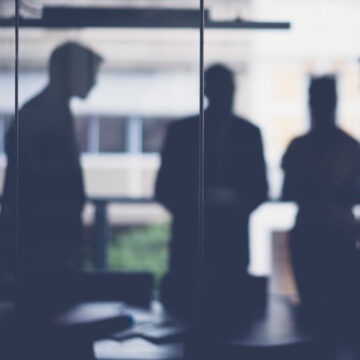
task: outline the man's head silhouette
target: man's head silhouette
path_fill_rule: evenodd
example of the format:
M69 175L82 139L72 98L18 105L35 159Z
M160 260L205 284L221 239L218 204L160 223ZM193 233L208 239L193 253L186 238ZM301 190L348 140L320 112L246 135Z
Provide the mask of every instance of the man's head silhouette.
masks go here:
M232 112L232 107L235 88L234 81L234 75L232 71L227 67L221 64L215 64L206 69L205 74L205 94L210 104L210 107L223 111Z
M54 86L60 90L69 98L73 96L77 96L81 98L86 98L89 92L94 85L96 80L96 76L99 66L103 59L95 52L75 42L68 42L59 46L52 52L49 63L50 85Z
M312 124L314 128L327 128L331 127L335 125L335 115L337 99L336 88L336 82L334 76L323 76L321 77L313 78L311 81L309 91L309 102L311 111L312 119Z

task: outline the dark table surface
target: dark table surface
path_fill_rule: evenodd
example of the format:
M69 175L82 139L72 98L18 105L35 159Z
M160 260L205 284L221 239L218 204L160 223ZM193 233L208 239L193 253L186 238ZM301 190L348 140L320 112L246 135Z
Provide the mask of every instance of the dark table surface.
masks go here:
M102 360L118 359L119 360L141 360L156 359L160 360L171 359L179 359L183 358L184 348L182 341L171 341L170 343L158 344L158 339L156 329L151 323L157 324L158 328L169 327L167 321L167 314L158 310L157 312L139 312L135 309L128 309L134 316L135 323L133 329L134 334L141 332L142 326L147 336L130 337L132 329L126 331L113 334L111 339L106 339L95 342L94 348L97 359ZM235 333L226 340L228 346L243 348L270 348L305 343L311 340L311 336L300 324L298 320L297 307L291 303L289 299L278 296L272 296L269 300L266 309L260 314L254 318L245 331L242 329L240 333ZM151 341L151 332L153 331L155 335L155 343ZM146 324L150 324L150 329ZM169 326L173 326L172 322ZM158 307L162 305L157 304Z
M155 333L155 343L151 341L151 331L160 329L160 335L165 327L169 328L180 325L174 319L169 317L158 302L154 302L151 311L127 306L119 302L92 302L79 304L73 306L51 318L56 327L69 328L81 328L90 324L90 326L107 323L112 326L103 329L103 334L93 342L96 360L173 360L182 359L184 354L184 342L180 340L159 344L158 339L159 331ZM302 326L299 320L298 308L284 297L273 296L268 300L267 308L250 323L246 330L234 334L225 340L227 346L240 349L272 349L307 343L313 339L311 333ZM0 335L6 334L8 326L11 322L14 311L14 305L10 302L0 304ZM122 326L121 319L130 314L133 325ZM146 334L145 338L140 335L142 328Z
M51 318L50 321L55 327L80 329L91 326L100 334L93 339L101 339L94 342L95 357L100 360L120 359L124 360L129 359L145 360L150 359L182 359L184 348L181 339L166 337L169 331L180 334L188 329L188 325L178 322L169 316L158 302L154 302L151 311L127 306L120 302L89 302L74 305ZM271 296L264 312L255 317L244 332L235 333L226 340L230 346L241 347L275 347L307 342L311 339L311 335L299 324L296 307L285 297ZM14 308L12 303L1 303L0 308L0 331L6 331L5 327L8 323ZM159 339L164 335L165 341L159 345ZM131 315L131 326L128 316ZM127 322L123 322L124 317Z

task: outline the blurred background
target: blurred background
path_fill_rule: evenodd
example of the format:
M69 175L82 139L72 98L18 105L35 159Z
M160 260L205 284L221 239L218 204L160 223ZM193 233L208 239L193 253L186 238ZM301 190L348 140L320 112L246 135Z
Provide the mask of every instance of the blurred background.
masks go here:
M104 59L96 84L87 100L75 100L71 105L74 114L88 201L83 215L86 226L86 270L101 269L128 271L139 270L151 271L158 280L165 273L167 266L170 216L161 206L152 201L155 180L160 161L159 157L168 123L199 112L199 29L195 26L191 28L146 27L136 23L129 27L72 27L66 28L20 27L19 107L41 90L47 83L47 66L50 53L59 44L70 40L82 43L97 51ZM205 66L217 62L225 63L236 72L236 113L245 117L260 127L263 137L271 200L278 200L282 182L281 158L291 139L309 129L307 95L309 80L313 75L332 73L336 75L339 95L338 122L348 133L360 140L360 98L359 89L360 23L358 19L360 2L354 0L205 0L205 7L213 21L233 21L238 18L261 21L284 21L292 23L289 30L250 30L235 28L205 28ZM253 214L251 222L251 257L250 272L259 275L274 274L270 291L294 295L296 291L292 280L286 238L287 232L293 224L296 208L291 204L268 203L263 205ZM190 0L67 0L24 0L21 9L22 17L30 19L41 19L43 6L134 8L139 10L148 8L198 10L198 1ZM14 116L14 68L11 47L13 43L13 28L1 28L0 37L0 73L0 190L3 183L6 160L4 152L6 130ZM13 1L3 1L0 6L2 17L11 16L13 12Z

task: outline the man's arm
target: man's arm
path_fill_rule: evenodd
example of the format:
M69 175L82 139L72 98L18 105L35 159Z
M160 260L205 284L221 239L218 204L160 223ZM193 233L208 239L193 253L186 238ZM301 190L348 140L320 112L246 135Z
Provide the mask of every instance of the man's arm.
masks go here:
M295 156L296 152L295 148L296 146L294 141L292 141L289 146L284 155L282 161L282 166L284 173L284 178L281 197L281 200L286 201L297 201L299 196L298 197L296 182L297 184L297 178L295 168L296 164L296 160Z
M255 208L268 199L268 185L266 173L266 168L264 156L263 146L261 134L259 129L256 129L252 149L252 155L250 167L251 168L250 177L250 185L248 203L248 209L251 213Z
M168 129L163 147L161 154L161 165L157 175L157 178L155 188L155 199L159 202L170 211L173 213L175 211L177 199L176 198L176 190L178 182L182 180L178 178L177 173L177 163L179 159L179 154L180 149L176 146L176 137L174 133L173 125L170 125Z

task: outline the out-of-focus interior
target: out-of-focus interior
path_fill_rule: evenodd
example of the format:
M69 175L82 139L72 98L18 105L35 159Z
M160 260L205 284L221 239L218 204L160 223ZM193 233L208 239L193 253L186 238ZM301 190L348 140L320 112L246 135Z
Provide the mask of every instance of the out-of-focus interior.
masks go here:
M203 55L200 44L201 39L200 2L193 0L18 0L4 0L0 4L0 190L4 189L10 154L15 157L21 171L21 159L39 160L24 152L28 125L34 138L39 135L41 146L52 140L41 137L39 128L29 126L39 112L38 103L51 107L50 98L66 115L68 127L50 122L42 126L68 140L58 143L71 154L68 164L62 164L63 158L49 157L48 172L60 164L67 171L50 173L55 184L61 184L61 176L74 172L84 181L85 205L78 213L84 226L81 247L81 275L94 276L81 295L91 300L116 299L115 283L120 280L125 292L131 289L124 301L142 296L132 284L132 276L148 290L148 297L139 305L151 305L156 318L163 310L159 302L165 275L170 271L171 241L174 237L172 207L162 206L156 192L158 174L168 150L170 129L181 120L190 117L202 120L200 105L202 72L215 63L233 71L235 88L234 113L246 119L260 130L263 143L267 181L269 186L268 201L261 203L251 214L249 222L250 275L260 280L258 287L266 293L263 299L283 297L296 307L300 301L291 260L289 234L294 225L298 208L294 202L283 202L281 196L284 177L283 156L292 140L310 130L312 117L309 108L309 87L313 77L330 74L336 81L338 101L336 116L339 127L354 138L360 141L360 86L359 67L360 1L350 0L204 0L205 14ZM69 88L76 83L76 77L85 72L94 82L88 83L85 94L68 93L67 83L57 92L53 89L53 51L65 43L72 48L74 43L81 44L97 61L69 76ZM27 179L16 177L17 197L16 215L26 215L16 224L10 221L0 232L0 251L15 251L7 241L14 233L18 237L24 223L32 230L33 224L26 224L27 213L17 208L25 191L21 186ZM147 353L149 344L137 340L122 348L123 344L110 341L101 343L100 356L116 353L123 359ZM0 269L0 284L13 281L16 263L9 269ZM15 20L16 3L19 5L18 62L16 64ZM58 211L50 196L41 202L49 204L49 218ZM60 238L63 230L61 220L51 231ZM0 225L4 226L5 193L1 193L2 213ZM149 321L144 314L140 313L140 325ZM112 339L123 340L124 334L113 335ZM273 310L275 314L284 315L281 308ZM228 246L222 238L217 247ZM44 170L39 167L33 172L41 175ZM292 332L284 325L280 333ZM355 205L353 213L360 216L359 208ZM51 224L44 224L46 237ZM191 146L191 139L183 144L184 148ZM204 97L205 108L212 102ZM220 153L226 145L217 144ZM180 358L176 347L173 358ZM57 153L54 143L48 148ZM181 185L185 178L174 179ZM214 161L205 153L205 161ZM34 199L34 213L39 210ZM185 267L192 262L184 258ZM16 135L16 152L14 147L14 131ZM49 265L57 259L47 259ZM15 245L21 250L21 241Z
M157 204L149 201L153 198L154 181L160 162L159 155L168 123L198 112L199 72L199 36L197 28L144 28L136 24L131 28L50 28L20 27L19 107L40 90L47 82L47 64L50 53L59 44L68 40L84 43L97 51L104 59L96 85L85 101L73 100L72 107L76 120L76 132L80 148L88 201L84 214L88 247L87 270L102 267L119 270L151 270L159 279L167 267L167 244L169 236L169 215ZM205 5L214 20L231 21L236 17L260 19L264 21L281 20L289 21L292 25L290 31L229 29L205 29L205 66L221 61L236 72L236 113L241 114L259 126L263 134L271 200L278 200L282 181L281 158L291 139L309 128L309 116L307 106L307 89L310 77L317 74L333 73L337 76L339 97L338 118L342 127L355 137L360 137L358 122L360 112L358 76L358 64L359 44L356 38L360 25L356 16L358 4L353 1L261 1L207 1ZM252 251L250 271L256 274L267 274L271 272L271 246L282 247L282 238L293 222L295 209L291 205L271 204L262 205L253 216L251 237ZM34 3L25 1L21 10L24 17L41 17L41 5L52 6L90 7L95 6L140 9L144 7L197 9L198 4L193 1L123 2L113 1L102 2L88 1L66 2L46 1ZM1 156L1 185L3 181L6 158L4 154L6 129L14 114L14 70L6 50L1 57L0 146ZM104 241L108 258L99 260L93 250L95 241ZM1 46L6 47L13 35L11 28L1 31ZM95 238L94 223L105 220L102 240ZM100 209L104 202L108 218L96 217L96 208Z
M86 101L74 100L71 105L74 114L88 201L83 215L86 226L87 256L85 269L106 268L112 270L149 270L160 279L167 267L170 216L166 211L153 201L154 182L160 161L159 154L162 147L167 125L174 120L199 112L199 32L197 28L144 28L140 23L130 27L109 27L56 28L20 27L19 107L46 85L48 57L55 47L65 41L79 41L97 51L104 59L96 84ZM360 137L358 122L360 115L358 67L359 45L356 36L360 26L357 17L359 3L352 1L302 1L262 0L224 1L206 0L205 5L214 21L232 21L238 17L266 21L289 21L292 27L289 31L205 28L205 65L220 62L232 68L236 75L236 89L235 110L260 127L263 136L271 200L278 200L282 183L281 158L291 139L309 129L309 117L307 105L307 90L310 76L331 73L336 74L339 95L338 118L340 125L356 138ZM252 217L250 272L260 275L288 273L278 269L287 265L286 232L291 228L296 210L292 204L269 203L260 207ZM43 6L131 8L139 10L145 8L198 9L198 2L142 1L49 1L23 1L20 11L24 18L41 18ZM14 115L14 71L9 50L1 54L0 147L1 174L0 183L2 187L6 162L4 153L6 129ZM272 291L294 292L292 281L275 278ZM3 29L0 35L2 48L6 50L13 39L13 29ZM4 2L1 9L4 14L13 12L11 2ZM95 251L100 242L106 250L101 258Z

